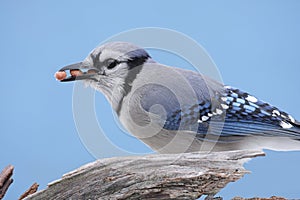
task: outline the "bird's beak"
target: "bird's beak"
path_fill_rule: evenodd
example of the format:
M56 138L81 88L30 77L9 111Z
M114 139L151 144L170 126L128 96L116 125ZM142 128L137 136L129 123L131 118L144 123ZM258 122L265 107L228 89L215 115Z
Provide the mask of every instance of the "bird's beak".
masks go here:
M81 62L73 64L69 65L68 65L60 69L55 75L56 79L62 82L67 82L71 81L87 79L91 79L99 70L95 68L91 68L84 66L82 62ZM67 76L66 70L70 72L70 76ZM89 70L87 71L81 71L83 70Z
M68 65L60 69L59 71L72 70L74 70L81 69L83 66L82 62L77 62L79 63L73 63L75 64Z

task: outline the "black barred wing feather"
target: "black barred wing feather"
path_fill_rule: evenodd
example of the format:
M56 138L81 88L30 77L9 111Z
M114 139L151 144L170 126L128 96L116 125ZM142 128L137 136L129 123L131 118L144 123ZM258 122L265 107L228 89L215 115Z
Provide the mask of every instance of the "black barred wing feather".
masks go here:
M296 139L300 139L300 123L288 114L269 104L259 100L255 97L247 93L231 87L225 86L222 93L215 93L210 101L206 100L202 101L200 99L199 103L191 106L183 106L182 108L168 114L167 119L164 125L164 128L170 130L184 130L189 128L191 124L198 123L198 134L206 135L210 123L216 126L222 127L221 136L232 136L236 135L241 136L253 135L276 136L287 136ZM217 102L217 105L212 105L212 102Z

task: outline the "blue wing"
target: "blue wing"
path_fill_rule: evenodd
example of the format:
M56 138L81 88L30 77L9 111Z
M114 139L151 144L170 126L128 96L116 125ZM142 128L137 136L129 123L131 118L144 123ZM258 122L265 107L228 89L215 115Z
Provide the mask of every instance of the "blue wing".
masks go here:
M190 126L188 125L198 123L198 129L197 131L200 137L205 135L207 133L209 125L213 124L216 127L221 127L221 136L244 136L253 135L276 136L286 136L300 140L300 123L296 121L293 117L275 107L257 99L253 96L234 88L228 87L224 87L223 93L217 93L212 97L213 101L218 102L213 108L211 101L206 100L192 106L189 106L178 109L168 115L164 125L164 128L168 130L186 130Z
M143 86L144 90L141 94L141 107L148 112L153 104L158 104L164 107L167 115L163 120L164 126L163 128L169 130L188 130L197 131L199 137L204 137L208 131L209 125L213 125L221 130L221 136L241 136L252 135L275 136L287 136L295 139L300 140L300 123L291 116L275 107L268 104L243 91L223 85L199 74L194 72L175 68L182 77L190 84L191 88L195 91L197 98L196 102L192 105L188 104L180 104L176 96L170 89L162 85L157 85L153 84ZM187 88L183 88L183 84L178 81L175 86L180 89L183 95ZM185 102L184 98L189 98L188 94L180 97Z

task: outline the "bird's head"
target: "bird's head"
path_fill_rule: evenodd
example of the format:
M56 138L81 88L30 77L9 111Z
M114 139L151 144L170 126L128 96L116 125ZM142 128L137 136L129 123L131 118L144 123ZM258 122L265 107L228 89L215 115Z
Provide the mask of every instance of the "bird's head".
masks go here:
M62 82L82 80L88 85L103 93L111 103L119 100L126 91L141 68L143 64L151 59L149 55L145 50L130 43L122 42L113 42L102 45L96 48L88 55L84 61L66 66L59 70L56 74L56 78ZM66 72L70 72L70 76L66 77ZM61 77L59 73L64 73Z

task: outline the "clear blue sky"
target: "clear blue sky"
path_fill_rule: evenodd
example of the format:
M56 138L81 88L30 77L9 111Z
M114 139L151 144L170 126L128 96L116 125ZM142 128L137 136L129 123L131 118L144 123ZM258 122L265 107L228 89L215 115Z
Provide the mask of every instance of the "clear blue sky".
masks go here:
M276 1L272 0L236 1L190 1L177 4L173 1L102 1L27 1L1 0L0 5L0 59L2 74L0 81L1 100L0 153L0 169L11 163L15 166L14 182L5 199L15 199L34 182L39 182L41 190L48 183L59 178L65 173L95 159L86 149L79 139L73 119L72 108L72 100L73 84L61 84L53 78L54 72L64 65L84 59L90 51L102 41L115 34L133 28L152 26L173 29L184 33L193 38L205 48L218 66L225 83L245 90L266 101L292 114L295 118L300 119L300 58L300 1ZM300 152L277 152L267 151L267 157L254 159L245 166L253 173L230 185L220 193L226 200L236 196L252 197L257 196L266 197L276 195L292 198L300 198ZM99 122L105 124L104 128L113 132L120 131L113 119L111 111L107 103L101 95L96 95L97 110L106 116L103 120L99 116ZM136 146L125 139L119 144L131 146L135 152L148 149L136 140ZM154 59L169 65L177 65L164 54L155 53Z

